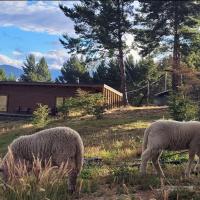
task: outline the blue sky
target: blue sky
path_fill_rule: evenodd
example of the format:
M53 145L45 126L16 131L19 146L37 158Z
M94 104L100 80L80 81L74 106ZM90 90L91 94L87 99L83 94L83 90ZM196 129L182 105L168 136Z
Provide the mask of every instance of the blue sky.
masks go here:
M59 39L63 33L67 33L74 36L73 24L70 19L66 18L58 6L61 1L1 1L0 22L0 64L7 64L15 66L21 68L25 59L28 54L33 53L35 54L37 60L43 56L46 58L50 68L58 69L62 67L63 62L67 60L69 56L64 48L60 45ZM63 1L62 3L71 7L74 2L72 1Z
M70 57L67 52L60 43L59 40L63 33L67 33L71 36L75 35L73 27L73 22L63 14L63 12L58 8L59 3L72 7L74 3L77 3L77 1L1 1L0 4L1 8L0 13L0 64L6 64L14 66L21 68L28 54L33 53L38 61L43 55L46 59L50 69L60 69L65 61ZM132 41L132 36L127 36L126 40L130 45ZM138 58L137 52L132 50L132 52L135 56L136 60Z

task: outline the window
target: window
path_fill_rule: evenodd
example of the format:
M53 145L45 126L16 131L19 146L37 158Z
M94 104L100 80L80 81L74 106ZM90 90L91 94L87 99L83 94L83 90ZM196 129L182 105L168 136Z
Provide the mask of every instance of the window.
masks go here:
M6 112L7 110L7 96L0 96L0 112Z
M64 99L63 97L56 97L56 105L57 109L58 107L63 105Z

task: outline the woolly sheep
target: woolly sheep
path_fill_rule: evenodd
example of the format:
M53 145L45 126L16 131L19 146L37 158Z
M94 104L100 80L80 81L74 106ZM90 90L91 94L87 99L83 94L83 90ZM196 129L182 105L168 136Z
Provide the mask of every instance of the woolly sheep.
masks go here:
M164 177L164 174L160 166L159 158L163 150L184 150L189 149L189 158L185 172L185 176L189 178L192 165L193 159L194 161L195 153L200 158L200 122L195 121L183 122L179 122L171 120L158 120L150 125L145 131L144 135L143 148L143 152L141 157L142 161L141 160L140 171L142 175L146 174L147 161L151 159L154 166L157 172L160 176ZM195 167L196 171L198 163Z
M24 161L29 163L33 163L33 157L39 158L43 163L51 159L53 166L60 166L64 161L64 163L68 162L69 165L73 167L70 171L69 176L68 188L72 193L75 189L77 176L80 172L82 168L83 162L83 153L84 149L81 137L79 135L77 132L67 127L55 127L57 128L52 128L40 131L34 134L22 136L16 139L10 144L10 148L14 158L14 162ZM8 179L8 174L6 166L6 161L9 157L7 153L3 159L2 164L0 168L5 180Z

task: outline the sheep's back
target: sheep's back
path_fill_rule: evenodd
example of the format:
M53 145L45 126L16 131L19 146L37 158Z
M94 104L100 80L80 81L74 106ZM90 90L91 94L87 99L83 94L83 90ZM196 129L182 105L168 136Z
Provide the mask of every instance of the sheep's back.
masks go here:
M171 120L161 120L154 122L151 126L151 131L149 134L149 144L153 146L158 145L158 147L162 147L163 149L176 150L184 149L188 149L190 144L194 137L198 134L198 130L200 130L200 123L198 122L179 122Z
M34 134L25 136L22 136L12 142L14 143L11 144L11 148L15 157L20 159L22 158L27 160L32 161L33 157L33 156L38 157L43 160L48 160L51 158L59 159L58 157L63 160L63 159L67 159L74 156L76 152L76 146L82 146L82 141L78 133L75 131L67 127L55 127L57 128L52 128L40 131Z

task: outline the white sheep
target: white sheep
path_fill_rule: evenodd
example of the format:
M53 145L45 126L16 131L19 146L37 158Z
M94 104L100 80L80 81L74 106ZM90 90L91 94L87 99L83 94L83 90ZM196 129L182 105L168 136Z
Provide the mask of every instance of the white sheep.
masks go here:
M62 163L67 163L74 168L70 169L69 177L68 188L72 193L75 189L77 176L80 172L82 168L83 162L83 153L84 149L81 137L77 132L67 127L55 127L57 128L52 128L40 131L34 134L22 136L14 140L9 146L14 158L14 163L20 162L33 163L34 157L39 158L43 163L51 159L53 166L61 166ZM8 180L8 173L6 164L9 157L9 151L3 159L2 166L1 164L0 170L3 174L5 180Z
M157 172L160 176L164 177L164 174L160 166L159 158L163 150L170 150L174 151L181 150L189 150L189 158L185 172L185 176L189 177L192 165L193 159L194 161L195 153L200 158L200 122L194 121L185 122L181 122L170 120L158 120L150 125L145 131L144 135L143 148L143 152L141 157L142 161L141 160L140 171L142 175L146 174L147 161L151 159L154 166ZM197 165L195 168L196 169Z

